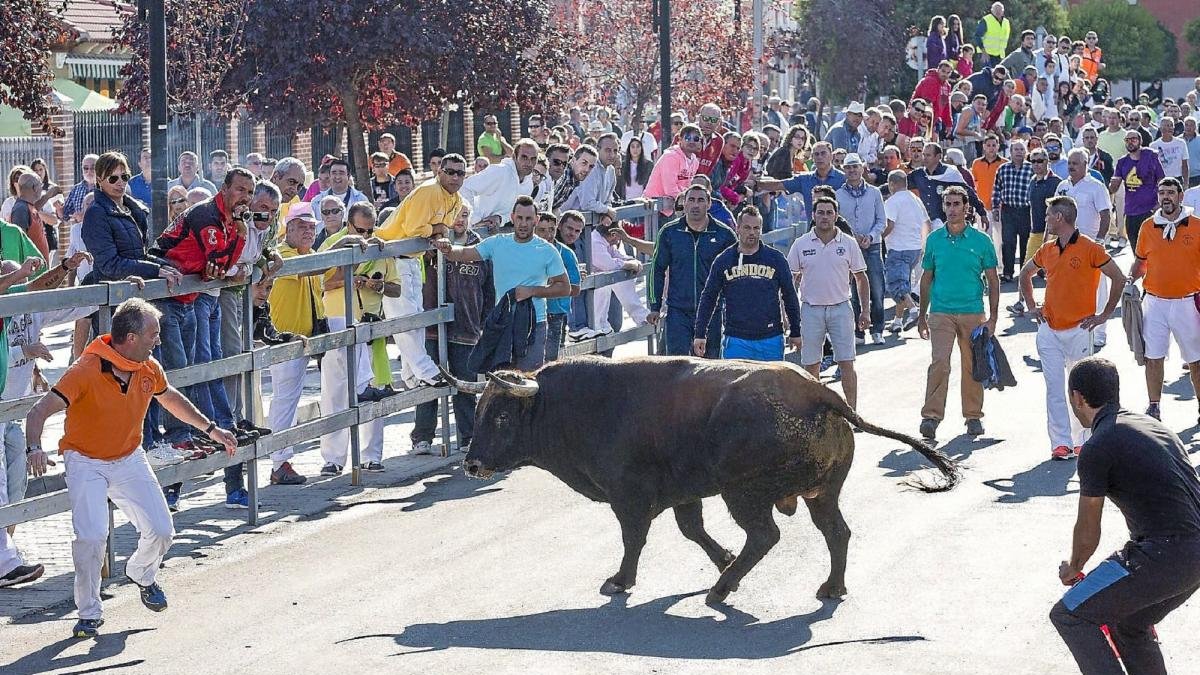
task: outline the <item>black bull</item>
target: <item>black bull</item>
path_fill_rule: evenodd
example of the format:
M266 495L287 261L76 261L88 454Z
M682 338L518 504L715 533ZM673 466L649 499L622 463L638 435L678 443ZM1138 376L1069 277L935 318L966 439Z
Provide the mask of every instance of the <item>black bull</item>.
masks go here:
M840 597L846 593L844 577L850 531L839 509L839 496L853 459L854 439L851 423L867 432L907 443L936 465L945 476L941 484L917 484L925 491L949 490L959 481L958 468L948 457L911 437L866 423L837 394L800 369L787 364L652 357L614 359L584 357L548 364L528 380L516 373L497 373L486 384L455 382L461 389L481 393L473 438L464 465L469 476L484 477L530 464L544 469L587 498L610 504L623 531L624 555L618 572L603 583L601 594L622 593L635 584L638 561L652 520L671 507L683 535L698 544L722 573L707 600L721 603L781 537L771 509L774 504L786 513L795 508L795 496L802 496L831 553L831 573L817 591L818 597ZM748 538L737 557L713 540L704 528L701 499L719 494Z

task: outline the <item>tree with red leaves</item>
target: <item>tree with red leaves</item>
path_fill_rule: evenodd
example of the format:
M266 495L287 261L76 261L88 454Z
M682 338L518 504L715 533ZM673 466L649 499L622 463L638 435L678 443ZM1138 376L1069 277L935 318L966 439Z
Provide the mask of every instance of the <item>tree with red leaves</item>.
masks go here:
M738 0L673 0L671 9L672 107L693 109L711 100L724 107L740 107L753 89L753 50L751 18L747 15L735 16ZM592 99L631 107L640 116L644 107L659 96L660 76L658 35L651 14L653 3L642 0L596 0L581 5L579 20L582 30L577 64Z
M227 113L243 104L252 118L297 131L317 125L345 124L359 182L370 179L363 131L400 123L412 123L437 116L448 102L496 108L511 102L538 107L554 102L555 74L565 69L564 42L542 38L548 15L547 0L349 0L335 3L310 0L208 0L218 6L189 28L191 36L179 35L174 25L170 29L172 45L227 39L228 45L214 50L226 54L206 61L212 72L176 73L188 64L175 61L176 48L169 48L171 99L186 96L193 106ZM128 43L144 52L144 26L133 20L127 24ZM122 98L132 107L145 108L144 86ZM144 60L130 69L145 71ZM278 30L285 22L289 29L283 36ZM183 0L166 0L180 8ZM202 85L200 93L189 85Z
M53 75L49 61L52 48L74 39L77 35L61 18L62 7L52 8L48 0L3 0L0 4L0 66L0 104L20 110L25 118L49 131L54 131L48 118L60 110L51 99Z

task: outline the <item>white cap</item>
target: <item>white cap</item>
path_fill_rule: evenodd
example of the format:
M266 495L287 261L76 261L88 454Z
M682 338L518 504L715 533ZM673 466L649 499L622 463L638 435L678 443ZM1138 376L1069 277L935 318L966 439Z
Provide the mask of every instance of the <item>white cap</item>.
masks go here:
M850 103L846 110L847 113L860 114L865 114L865 109L863 103L856 101Z

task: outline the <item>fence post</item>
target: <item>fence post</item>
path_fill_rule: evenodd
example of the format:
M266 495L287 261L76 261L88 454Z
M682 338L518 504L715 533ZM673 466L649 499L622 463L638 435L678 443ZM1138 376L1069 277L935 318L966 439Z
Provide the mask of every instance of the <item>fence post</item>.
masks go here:
M441 397L439 408L441 425L442 447L440 456L445 457L450 454L449 413L451 399L447 388L447 393ZM438 249L437 256L437 304L439 308L445 306L446 300L446 291L445 286L446 278L444 254ZM437 326L438 362L449 372L448 348L446 326L445 322L439 322ZM461 428L456 416L456 434L461 449Z
M348 409L352 407L357 411L358 402L357 393L358 341L355 333L355 341L345 347L346 380ZM354 310L354 277L355 265L351 263L342 267L345 324L347 329L354 328L356 321ZM356 420L349 429L351 476L351 484L355 486L361 485L361 451L359 441L359 424ZM322 411L322 415L334 413L332 411Z
M645 231L644 233L648 241L657 241L659 213L657 209L652 206L647 208L648 212L645 219ZM658 329L656 325L656 329L647 336L647 345L648 355L655 355L659 352L657 344ZM653 258L652 255L645 264L647 288L652 283L653 267L652 268Z
M256 420L260 417L261 397L260 381L253 370L241 373L240 387L242 387L243 405L243 413L248 420ZM248 498L247 524L257 526L259 517L258 508L258 482L257 459L252 457L245 465L245 482ZM242 353L253 352L253 328L254 324L253 313L253 291L249 281L244 289L242 301Z

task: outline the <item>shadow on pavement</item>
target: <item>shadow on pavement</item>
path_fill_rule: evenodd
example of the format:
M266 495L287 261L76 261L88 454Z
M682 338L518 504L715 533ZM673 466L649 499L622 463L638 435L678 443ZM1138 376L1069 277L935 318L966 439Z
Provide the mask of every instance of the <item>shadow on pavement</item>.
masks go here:
M73 646L85 642L80 639L69 637L46 646L8 665L0 667L0 671L8 675L24 675L84 666L119 655L125 650L127 639L131 636L154 629L133 629L112 633L101 633L99 637L91 641L91 646L86 653L67 656L60 656L62 652ZM138 659L123 663L106 665L87 669L69 671L61 675L79 675L96 672L117 671L142 664L144 660ZM66 623L63 632L67 632Z
M1173 395L1178 400L1194 400L1195 396L1188 372L1184 372L1174 381L1164 385L1163 393Z
M508 474L498 474L487 481L466 478L459 469L443 470L423 478L422 483L423 491L414 495L396 498L368 499L341 504L331 507L325 515L365 504L405 504L401 511L410 512L426 509L440 503L468 499L500 491L497 483L505 479Z
M557 610L519 616L410 625L398 634L361 635L338 642L342 643L375 638L392 639L399 646L411 649L396 654L401 655L454 648L510 649L554 652L595 652L666 658L704 659L709 660L778 658L803 650L842 644L923 641L924 637L912 635L875 637L807 645L812 638L811 624L830 619L840 602L828 600L813 612L767 623L759 623L757 618L726 605L718 605L713 608L725 616L724 621L712 616L684 617L665 613L672 605L699 592L664 597L645 604L629 607L627 596L618 596L602 607Z
M906 447L892 450L878 462L878 467L889 470L886 476L894 478L905 477L914 472L931 469L932 465L921 455L913 449ZM961 462L969 458L976 451L1001 443L1002 439L984 438L975 439L962 435L954 438L946 444L934 446L957 462Z
M1000 503L1022 503L1036 497L1054 497L1077 493L1078 489L1069 489L1071 480L1075 473L1077 464L1073 461L1048 460L1026 471L1016 474L1011 478L985 480L983 484L1002 493L996 501Z

